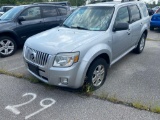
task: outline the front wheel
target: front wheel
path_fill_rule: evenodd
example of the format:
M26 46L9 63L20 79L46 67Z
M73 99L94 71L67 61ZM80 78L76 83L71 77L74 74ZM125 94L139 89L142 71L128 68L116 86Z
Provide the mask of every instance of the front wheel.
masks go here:
M107 62L103 58L99 58L94 61L93 62L89 68L87 74L87 79L86 83L90 86L91 90L95 90L101 87L104 83L106 78L108 66Z
M12 38L5 36L1 37L0 38L0 56L3 57L12 56L10 55L14 54L15 50L16 52L17 46L15 42Z
M146 36L147 35L143 33L139 41L137 46L133 51L138 54L140 54L143 50L145 46Z

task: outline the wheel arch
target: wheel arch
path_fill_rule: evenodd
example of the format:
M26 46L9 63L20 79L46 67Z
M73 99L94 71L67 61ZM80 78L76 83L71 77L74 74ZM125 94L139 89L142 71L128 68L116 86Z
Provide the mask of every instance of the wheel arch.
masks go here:
M146 36L146 38L148 34L148 30L144 30L144 32L143 32Z
M18 38L18 37L14 32L10 31L6 31L4 32L0 32L0 36L5 36L10 37L14 40L18 47L20 44Z
M83 85L84 84L86 75L88 70L90 66L93 62L94 61L99 58L101 58L105 59L108 65L109 65L108 67L110 66L111 60L111 48L106 44L100 44L98 45L97 45L93 47L86 53L81 62L77 73L76 81L76 85L80 86L79 87Z

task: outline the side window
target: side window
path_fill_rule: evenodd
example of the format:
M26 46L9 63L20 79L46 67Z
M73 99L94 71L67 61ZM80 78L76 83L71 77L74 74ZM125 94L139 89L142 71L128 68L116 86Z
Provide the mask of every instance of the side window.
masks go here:
M6 7L5 11L7 11L11 9L11 7Z
M58 15L57 12L56 8L48 6L49 7L43 7L42 9L43 17L45 18L50 17L54 17Z
M119 9L117 15L115 22L116 24L119 23L125 23L123 22L129 23L129 15L128 8L127 7L123 7Z
M137 6L138 5L131 5L130 7L129 5L131 16L131 23L132 23L141 19L141 17L139 9Z
M58 7L58 9L61 15L67 15L67 9L62 7Z
M40 7L31 7L33 8L29 8L22 12L22 14L20 16L24 17L26 20L31 20L40 19L41 17Z
M147 17L148 15L148 11L146 5L144 3L140 3L139 5L143 13L144 17Z

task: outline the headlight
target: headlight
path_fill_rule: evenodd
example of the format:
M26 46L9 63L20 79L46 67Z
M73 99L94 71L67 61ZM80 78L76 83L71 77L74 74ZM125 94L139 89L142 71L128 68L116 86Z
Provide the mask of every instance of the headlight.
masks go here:
M79 52L74 52L76 53L61 53L56 56L54 60L53 66L56 67L67 67L71 66L75 63L78 62L79 58Z

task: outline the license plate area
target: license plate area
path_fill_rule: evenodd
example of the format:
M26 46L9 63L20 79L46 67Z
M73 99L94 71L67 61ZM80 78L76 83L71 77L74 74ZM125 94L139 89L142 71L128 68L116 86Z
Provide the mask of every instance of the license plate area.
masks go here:
M38 66L36 66L32 64L28 63L28 67L30 71L31 71L37 75L39 76L39 70Z

